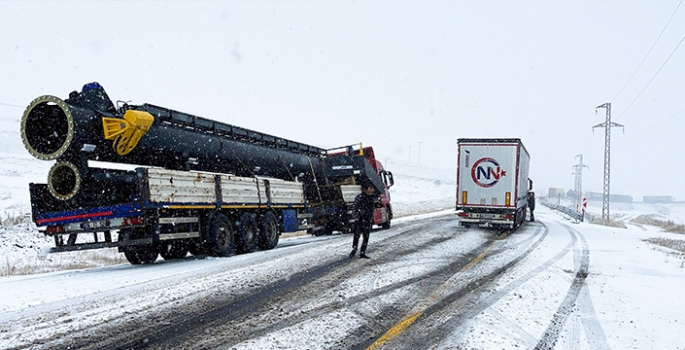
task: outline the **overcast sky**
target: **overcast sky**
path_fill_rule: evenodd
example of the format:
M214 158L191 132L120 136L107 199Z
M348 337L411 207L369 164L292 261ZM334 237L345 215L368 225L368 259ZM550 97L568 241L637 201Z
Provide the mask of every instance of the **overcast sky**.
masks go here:
M546 192L548 187L573 188L573 167L580 153L585 159L584 190L602 192L604 145L604 130L591 128L605 121L605 110L594 108L607 102L612 103L612 120L626 128L612 128L611 193L632 195L638 201L645 195L671 195L685 201L685 184L677 175L683 172L685 119L685 43L685 7L679 1L311 1L203 2L8 1L0 0L0 113L19 116L33 98L46 94L66 98L69 92L91 81L100 81L112 99L155 104L325 148L357 143L372 145L383 162L408 161L444 168L456 168L456 139L461 138L494 137L521 138L531 155L531 175L539 192Z

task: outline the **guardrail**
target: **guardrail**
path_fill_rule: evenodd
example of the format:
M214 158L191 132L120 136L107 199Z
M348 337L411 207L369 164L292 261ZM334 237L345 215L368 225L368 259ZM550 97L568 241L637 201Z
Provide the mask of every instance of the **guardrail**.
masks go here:
M541 201L541 203L547 207L552 209L555 210L560 211L570 216L578 222L582 222L584 221L585 213L579 213L574 210L570 208L555 204L550 203L546 201Z

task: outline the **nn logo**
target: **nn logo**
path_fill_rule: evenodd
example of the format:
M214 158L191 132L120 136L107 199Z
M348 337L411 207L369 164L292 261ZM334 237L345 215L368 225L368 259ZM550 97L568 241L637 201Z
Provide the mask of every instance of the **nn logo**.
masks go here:
M474 163L471 172L472 180L479 186L485 188L490 188L497 184L501 177L506 176L506 171L501 169L500 166L496 160L492 158L485 157L480 159Z

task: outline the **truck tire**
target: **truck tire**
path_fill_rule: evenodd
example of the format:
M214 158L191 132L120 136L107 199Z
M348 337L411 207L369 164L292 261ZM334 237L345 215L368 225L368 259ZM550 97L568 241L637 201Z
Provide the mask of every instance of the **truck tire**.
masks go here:
M124 254L126 258L131 264L135 265L146 264L150 264L154 263L157 259L158 253L154 246L151 245L147 246L132 246L128 247L124 250Z
M325 228L321 227L316 227L318 228L313 228L308 230L310 234L316 237L320 236L324 234Z
M221 257L228 257L236 254L236 235L229 219L226 215L218 211L211 214L209 220L209 224L207 228L206 236L210 255Z
M240 216L240 220L238 224L238 243L239 241L238 253L242 254L249 253L256 251L258 245L259 235L257 224L255 219L252 213L246 212Z
M322 234L325 235L332 235L335 229L334 224L329 218L329 221L327 221L322 231Z
M391 226L391 222L393 217L392 212L392 210L389 204L388 203L387 212L388 219L387 222L383 223L381 226L382 229L386 230L390 228Z
M188 253L188 245L184 242L177 241L175 242L164 243L160 245L160 250L159 252L163 259L166 260L180 259L185 257Z
M526 212L524 207L524 209L519 208L516 212L515 222L513 226L514 231L515 230L519 228L519 227L524 224Z
M207 247L201 242L203 241L193 240L188 243L188 249L190 254L194 256L203 256L207 255Z
M276 216L271 212L267 212L261 217L260 228L259 241L258 248L264 250L269 250L274 248L277 246L279 239L279 235L280 235L278 222Z

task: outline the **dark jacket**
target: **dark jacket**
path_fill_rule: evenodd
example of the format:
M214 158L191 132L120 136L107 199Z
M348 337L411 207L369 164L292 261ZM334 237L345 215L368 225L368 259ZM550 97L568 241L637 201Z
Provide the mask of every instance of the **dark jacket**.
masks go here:
M359 219L360 223L365 224L373 224L373 214L375 206L376 195L367 195L363 193L356 196L352 209L352 214L355 219Z
M531 209L529 210L534 210L535 208L535 197L533 196L528 196L527 201L528 203L528 207Z

